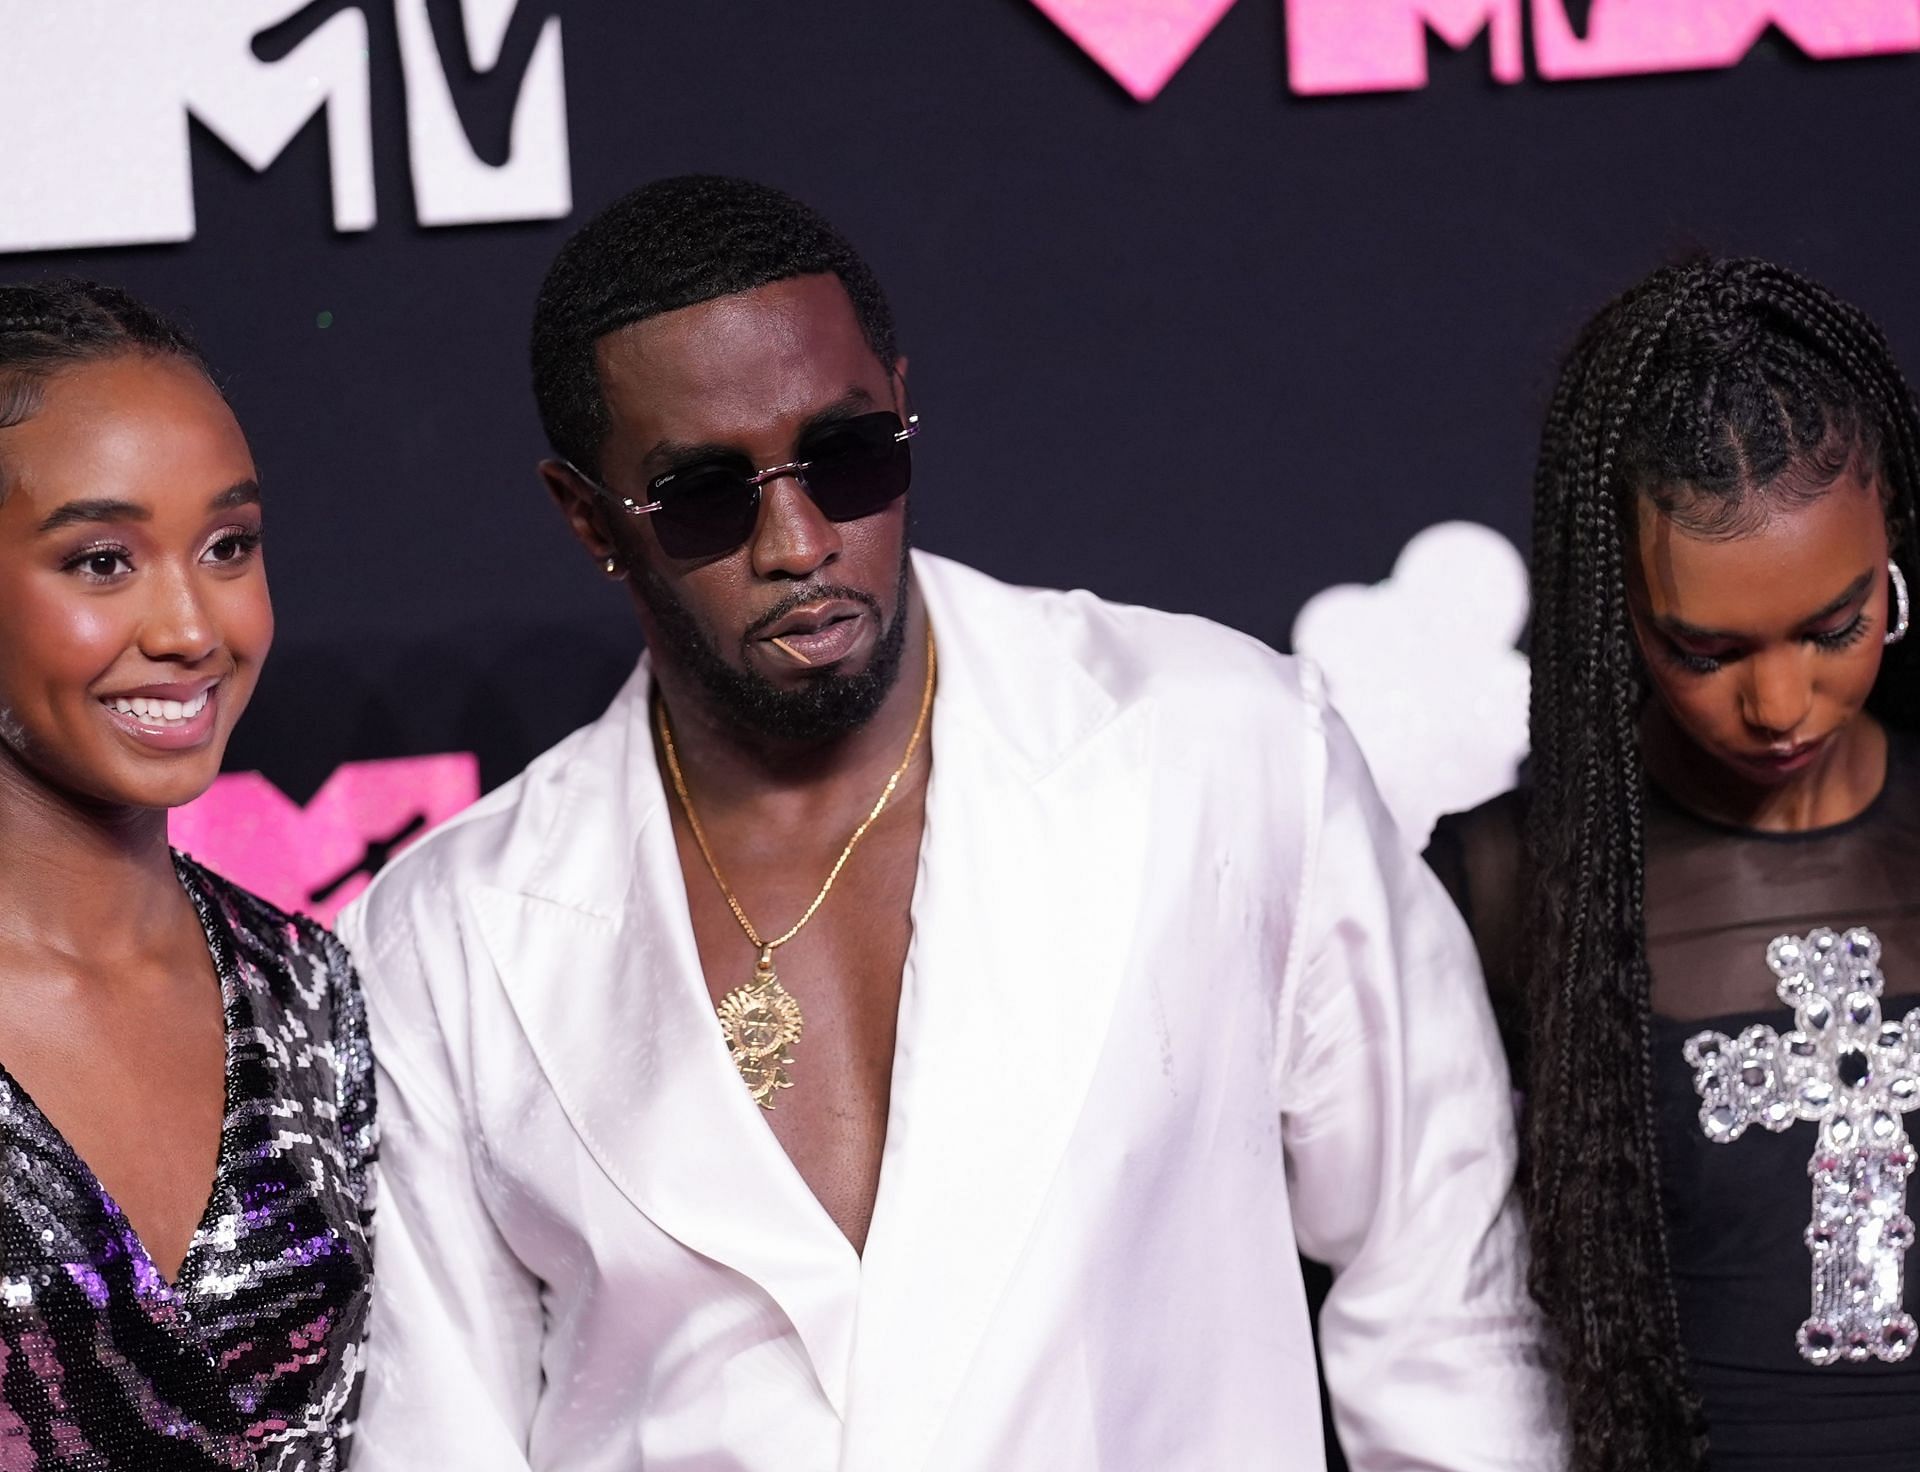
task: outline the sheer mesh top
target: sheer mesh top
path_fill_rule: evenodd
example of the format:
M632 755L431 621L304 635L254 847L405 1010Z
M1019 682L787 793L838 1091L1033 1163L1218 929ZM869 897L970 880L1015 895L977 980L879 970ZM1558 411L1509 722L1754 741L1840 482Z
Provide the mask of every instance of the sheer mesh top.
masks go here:
M1813 1365L1802 1354L1795 1335L1810 1313L1811 1261L1807 1235L1814 1202L1809 1176L1821 1125L1805 1119L1777 1132L1754 1127L1728 1143L1711 1141L1703 1130L1693 1068L1682 1053L1687 1039L1707 1028L1735 1037L1753 1023L1788 1032L1795 1015L1778 997L1766 947L1775 936L1864 925L1883 943L1884 1015L1895 1022L1920 1005L1920 740L1897 733L1890 742L1886 785L1866 811L1848 823L1805 833L1777 834L1730 828L1688 813L1656 789L1648 801L1645 905L1654 1012L1653 1059L1663 1199L1685 1347L1708 1415L1712 1467L1719 1472L1784 1472L1845 1454L1911 1455L1920 1442L1920 1358ZM1474 932L1517 1079L1525 1077L1526 1028L1516 967L1525 793L1516 792L1440 822L1427 856ZM1913 1282L1920 1253L1908 1252L1906 1311L1920 1304ZM1920 1137L1920 1112L1902 1116L1909 1136Z

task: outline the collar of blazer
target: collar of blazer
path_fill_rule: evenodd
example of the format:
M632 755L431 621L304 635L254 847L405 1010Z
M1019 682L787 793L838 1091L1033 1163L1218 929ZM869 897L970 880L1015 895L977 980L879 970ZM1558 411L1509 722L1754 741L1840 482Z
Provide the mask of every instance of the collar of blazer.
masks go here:
M935 1440L1082 1115L1134 934L1149 849L1153 724L1148 701L1121 702L1093 676L1103 652L1084 618L1055 616L1078 595L1028 593L919 553L914 568L941 643L941 678L932 721L933 763L900 1019L889 1138L866 1260L858 1259L791 1165L729 1062L701 975L663 787L646 728L649 676L644 662L604 717L529 770L510 844L521 852L469 896L478 929L537 1062L588 1153L640 1213L695 1253L753 1279L794 1323L825 1395L842 1416L854 1404L845 1467L894 1468L918 1464Z

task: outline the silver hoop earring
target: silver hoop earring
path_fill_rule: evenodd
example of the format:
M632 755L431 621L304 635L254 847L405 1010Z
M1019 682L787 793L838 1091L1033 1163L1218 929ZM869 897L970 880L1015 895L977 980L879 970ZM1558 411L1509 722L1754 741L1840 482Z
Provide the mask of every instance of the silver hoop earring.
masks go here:
M1902 640L1908 632L1910 615L1909 591L1903 573L1896 563L1890 561L1888 567L1895 610L1893 620L1884 637L1884 644L1892 645Z

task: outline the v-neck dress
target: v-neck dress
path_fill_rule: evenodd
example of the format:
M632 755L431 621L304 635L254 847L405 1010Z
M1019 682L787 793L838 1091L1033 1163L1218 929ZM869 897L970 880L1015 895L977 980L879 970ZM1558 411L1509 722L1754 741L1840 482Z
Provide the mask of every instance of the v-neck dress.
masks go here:
M343 1467L359 1386L370 1286L370 1178L375 1138L371 1057L358 983L343 948L320 926L282 913L182 857L175 864L202 922L221 985L227 1038L226 1109L212 1194L176 1282L165 1282L115 1201L21 1087L0 1068L0 1472L332 1472Z

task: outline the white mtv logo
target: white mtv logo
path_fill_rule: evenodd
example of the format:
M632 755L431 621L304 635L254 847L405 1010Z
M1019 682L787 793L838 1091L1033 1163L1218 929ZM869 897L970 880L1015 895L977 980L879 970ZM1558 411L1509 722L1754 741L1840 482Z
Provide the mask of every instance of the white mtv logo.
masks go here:
M279 62L261 62L251 49L254 37L306 9L310 0L0 0L0 252L175 242L194 236L188 117L197 118L257 171L267 168L315 113L325 109L335 228L364 231L376 222L367 20L359 7L336 13ZM408 142L416 216L422 225L440 226L564 217L572 208L559 19L554 15L542 27L513 109L508 160L496 168L477 156L457 113L424 0L392 0L406 85ZM470 63L486 73L496 66L519 0L459 0Z

